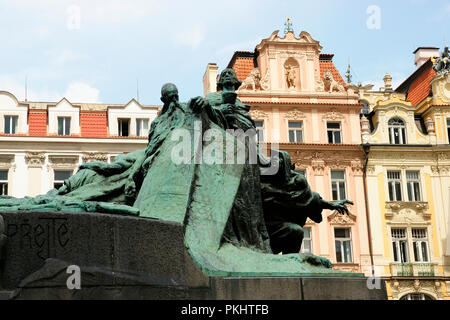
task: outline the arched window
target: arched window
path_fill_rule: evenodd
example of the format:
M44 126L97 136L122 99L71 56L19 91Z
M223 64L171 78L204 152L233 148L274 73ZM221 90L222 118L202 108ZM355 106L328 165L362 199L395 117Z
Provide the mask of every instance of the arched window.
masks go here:
M405 295L400 298L400 300L434 300L431 296L421 293L411 293L406 295Z
M397 118L393 118L388 121L389 134L390 144L406 144L406 134L405 125L403 121L401 119Z

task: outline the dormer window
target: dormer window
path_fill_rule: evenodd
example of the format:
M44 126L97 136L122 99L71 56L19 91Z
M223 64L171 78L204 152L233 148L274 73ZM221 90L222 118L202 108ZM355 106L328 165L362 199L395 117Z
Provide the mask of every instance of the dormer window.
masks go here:
M121 118L123 119L118 119L118 135L121 136L125 137L130 135L129 131L130 123L130 119L125 119Z
M58 117L58 135L70 135L71 133L70 129L71 125L71 118L69 117Z
M404 122L401 119L397 118L393 118L389 120L388 125L390 144L406 144L406 131Z
M149 120L147 119L136 119L136 136L144 136L148 135L149 124Z
M5 120L4 131L5 134L16 134L17 132L18 116L5 116L4 119Z

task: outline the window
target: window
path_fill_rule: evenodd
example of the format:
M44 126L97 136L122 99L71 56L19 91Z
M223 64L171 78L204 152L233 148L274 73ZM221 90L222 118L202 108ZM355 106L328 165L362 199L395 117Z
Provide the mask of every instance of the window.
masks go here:
M129 127L130 119L118 119L118 135L121 136L129 136Z
M300 252L303 253L312 253L312 241L311 232L311 228L307 227L309 228L303 228L304 234Z
M4 131L5 134L16 134L17 132L18 116L5 116L4 118L5 122Z
M303 135L302 126L302 122L297 122L289 121L288 125L289 135L289 142L298 143L302 143L303 141Z
M331 179L332 199L335 200L343 200L346 198L345 187L345 172L343 171L331 171Z
M406 233L406 229L402 228L392 228L391 231L393 249L394 257L394 261L402 263L409 262L408 247L408 245Z
M334 231L335 238L336 254L336 262L341 263L352 263L352 256L351 241L350 228L335 228Z
M429 262L428 240L427 239L427 231L424 227L420 229L412 229L412 236L414 255L414 260L417 262Z
M64 184L64 180L69 179L73 172L69 170L55 170L54 173L54 187L55 189L59 189Z
M0 195L8 195L8 170L0 170Z
M400 172L401 171L388 171L387 173L388 179L388 183L389 197L390 201L402 201L401 179Z
M420 182L419 172L417 171L406 171L407 186L408 198L409 201L421 201Z
M264 121L255 121L255 125L257 136L257 141L259 142L263 142L264 140Z
M69 117L58 117L58 135L70 135L70 128L71 118Z
M419 293L410 293L400 298L400 300L435 300L429 296L425 294Z
M390 144L406 144L406 138L405 127L404 123L401 119L395 118L393 118L389 120L388 125Z
M448 141L450 144L450 119L447 119L447 131Z
M148 119L136 119L136 135L139 136L144 136L148 135L149 121Z
M340 123L331 122L327 122L327 126L328 142L329 143L333 144L337 144L341 143L341 127Z

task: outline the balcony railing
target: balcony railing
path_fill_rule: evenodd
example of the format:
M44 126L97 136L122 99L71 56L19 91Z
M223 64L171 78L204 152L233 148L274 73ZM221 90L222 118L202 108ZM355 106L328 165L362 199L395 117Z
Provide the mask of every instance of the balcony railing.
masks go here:
M435 276L437 273L437 264L431 263L412 263L391 263L391 276L406 277L421 276L419 277Z

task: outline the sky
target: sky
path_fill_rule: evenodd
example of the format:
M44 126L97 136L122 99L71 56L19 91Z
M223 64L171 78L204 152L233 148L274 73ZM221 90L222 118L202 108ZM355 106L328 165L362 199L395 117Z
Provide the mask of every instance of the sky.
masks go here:
M286 17L291 18L295 35L305 30L322 45L322 53L333 53L336 66L343 76L350 60L354 83L381 85L386 71L392 76L394 88L415 70L413 51L420 46L432 46L442 48L450 43L450 1L398 0L394 1L336 0L323 1L283 0L192 0L188 1L134 0L0 0L0 90L12 92L19 100L25 99L25 78L28 85L28 101L58 101L64 97L73 102L124 104L136 97L139 86L139 103L146 105L160 105L160 87L167 82L173 82L179 87L181 101L203 94L202 78L208 63L217 63L220 71L226 67L235 51L253 51L257 44L277 29L282 36Z

